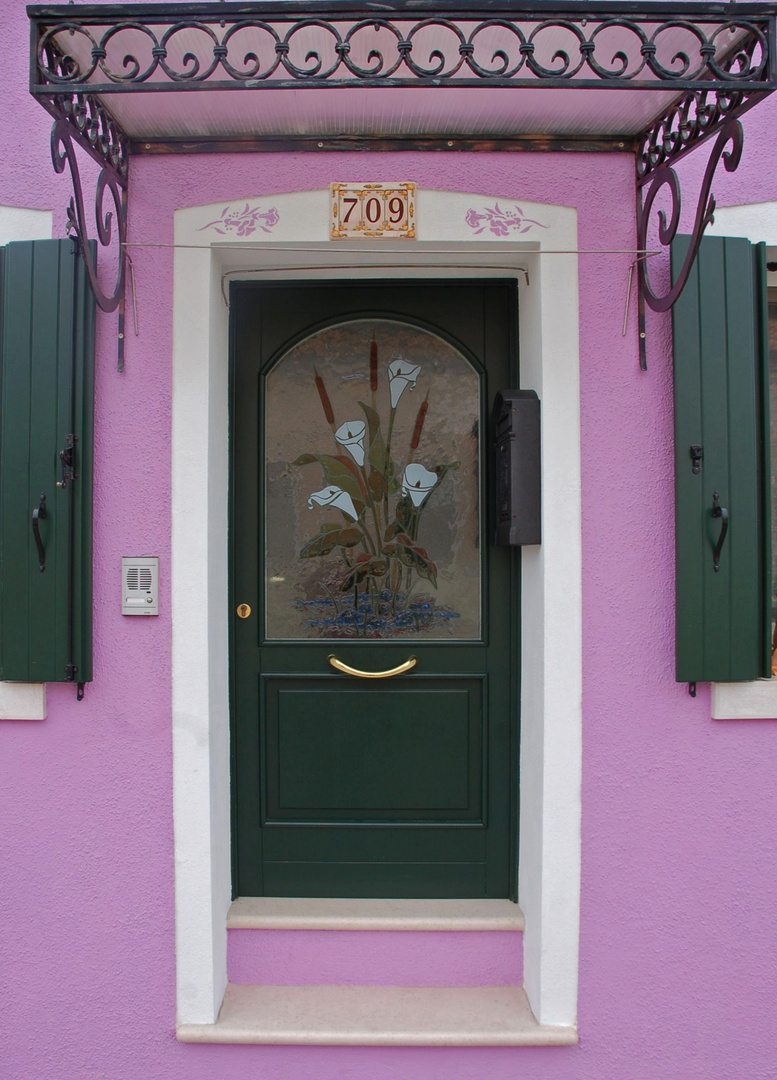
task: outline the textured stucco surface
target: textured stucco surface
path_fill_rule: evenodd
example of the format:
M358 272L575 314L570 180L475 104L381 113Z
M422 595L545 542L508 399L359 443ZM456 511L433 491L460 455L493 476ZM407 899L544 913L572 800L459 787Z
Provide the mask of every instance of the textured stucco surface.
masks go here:
M0 22L2 26L4 43L4 82L3 107L0 111L0 205L34 209L55 210L54 235L63 236L66 206L72 187L67 178L56 176L53 171L49 149L51 118L26 90L29 84L29 28L24 0L0 0Z
M0 723L0 950L4 977L0 991L0 1072L5 1080L222 1080L252 1076L275 1080L696 1080L773 1080L777 970L772 919L777 879L773 840L777 827L774 771L777 725L770 722L714 722L705 686L694 701L673 679L673 500L668 319L650 317L650 371L638 371L635 319L621 336L629 256L582 256L580 260L584 631L583 870L579 1015L580 1045L574 1048L432 1049L182 1046L175 1041L169 583L170 517L170 390L172 254L168 249L135 248L140 337L129 337L125 375L115 373L115 319L99 317L95 475L95 680L79 705L71 688L49 687L47 721ZM384 156L308 154L134 160L129 238L136 243L172 243L173 212L177 207L326 186L332 178L413 178L420 186L576 206L582 249L634 247L632 161L625 156L397 154ZM25 96L27 49L22 3L3 1L11 44L0 130L0 204L55 209L55 232L68 196L67 183L49 172L47 116ZM161 615L156 619L122 619L119 613L120 556L139 554L161 556ZM763 167L745 155L735 202L777 198L773 140L764 134Z

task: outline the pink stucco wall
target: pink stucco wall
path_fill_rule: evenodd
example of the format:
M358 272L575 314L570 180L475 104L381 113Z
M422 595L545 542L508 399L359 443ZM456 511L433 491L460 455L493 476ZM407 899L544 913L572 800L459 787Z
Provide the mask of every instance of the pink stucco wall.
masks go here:
M6 1080L328 1080L733 1080L774 1080L777 978L774 936L777 723L711 721L707 687L693 701L673 680L673 503L670 369L667 319L650 318L650 371L638 371L635 321L621 337L628 256L580 256L584 631L583 873L579 1017L581 1040L578 1048L456 1049L317 1048L183 1046L175 1041L170 686L170 393L172 254L168 249L135 248L140 336L128 340L126 372L116 374L112 317L99 318L95 487L95 680L79 705L71 688L50 686L46 722L0 722L0 964L0 1075ZM427 187L570 205L578 208L582 249L634 247L632 162L627 156L400 154L323 154L138 159L133 164L130 228L132 242L172 242L173 210L188 205L326 186L337 175L372 180L404 175ZM65 202L67 184L49 179L46 120L24 96L24 35L19 31L14 104L0 111L0 204L49 207ZM118 588L120 556L157 553L163 568L159 619L121 619ZM17 99L34 134L21 149L12 118ZM13 5L13 28L23 24L22 4Z

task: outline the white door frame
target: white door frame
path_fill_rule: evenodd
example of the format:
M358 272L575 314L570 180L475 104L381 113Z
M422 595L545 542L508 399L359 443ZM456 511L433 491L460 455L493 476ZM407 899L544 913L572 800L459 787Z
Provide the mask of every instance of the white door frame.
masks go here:
M522 387L536 390L542 402L543 545L522 550L522 622L532 630L522 635L519 898L526 920L524 943L525 989L541 1023L568 1025L576 1023L579 922L582 689L581 508L577 255L577 239L577 214L572 208L498 200L501 210L511 209L533 223L520 240L475 232L472 215L495 204L488 196L421 190L417 200L418 240L410 241L336 243L328 239L328 191L311 191L177 210L175 217L172 437L173 756L178 1023L214 1023L226 985L226 914L231 901L227 572L228 470L228 279L315 279L389 277L517 277L520 291L520 367ZM255 211L253 229L238 231L223 218L242 214L244 205Z

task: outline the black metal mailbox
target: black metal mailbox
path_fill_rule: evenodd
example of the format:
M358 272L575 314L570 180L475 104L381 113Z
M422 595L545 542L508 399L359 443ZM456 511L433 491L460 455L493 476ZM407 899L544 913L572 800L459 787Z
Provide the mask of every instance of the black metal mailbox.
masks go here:
M496 484L496 524L495 543L500 546L536 545L541 542L540 402L534 390L505 390L496 395L493 412L495 429Z

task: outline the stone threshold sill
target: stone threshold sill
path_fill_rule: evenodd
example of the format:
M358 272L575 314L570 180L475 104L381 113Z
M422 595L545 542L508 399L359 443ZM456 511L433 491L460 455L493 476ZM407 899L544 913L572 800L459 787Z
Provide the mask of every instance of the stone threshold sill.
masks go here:
M227 918L228 929L414 931L523 931L525 926L524 916L517 904L507 900L459 900L321 899L260 897L256 898L239 898L232 903Z
M575 1045L579 1039L575 1027L540 1025L533 1016L524 991L519 987L430 988L314 986L265 986L229 984L216 1024L180 1024L177 1029L177 1040L188 1043L319 1045L434 1046L508 1046Z

